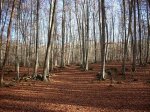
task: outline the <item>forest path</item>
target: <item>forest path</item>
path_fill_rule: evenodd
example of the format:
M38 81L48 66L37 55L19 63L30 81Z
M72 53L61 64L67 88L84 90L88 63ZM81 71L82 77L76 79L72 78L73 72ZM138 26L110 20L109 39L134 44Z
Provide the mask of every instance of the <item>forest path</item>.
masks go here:
M114 84L110 85L110 80L99 82L95 80L96 73L99 71L99 65L94 65L93 70L87 71L83 71L77 66L71 66L67 67L62 70L56 72L51 81L47 83L39 81L33 81L21 82L17 85L13 87L7 88L0 88L0 112L121 112L150 112L150 85L146 83L145 84L146 80L150 79L150 75L144 75L144 81L139 81L131 82L127 81L119 84ZM143 72L141 68L141 72L137 71L140 75L138 76L143 77Z

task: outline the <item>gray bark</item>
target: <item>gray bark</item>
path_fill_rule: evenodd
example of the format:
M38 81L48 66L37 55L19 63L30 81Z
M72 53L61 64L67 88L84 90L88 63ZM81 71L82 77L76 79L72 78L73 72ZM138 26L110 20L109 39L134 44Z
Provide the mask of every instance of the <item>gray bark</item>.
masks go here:
M44 81L48 81L47 77L46 76L48 75L47 72L49 66L49 62L48 64L49 60L50 51L51 43L52 35L54 31L54 21L55 15L54 17L55 13L57 0L52 0L51 6L50 7L49 22L48 37L48 42L47 46L45 59L44 63L43 74L43 79Z
M36 56L34 70L34 76L33 77L37 76L38 65L39 59L38 60L39 56L38 57L39 53L38 55L39 43L39 14L40 2L41 1L37 0L37 8L36 21Z

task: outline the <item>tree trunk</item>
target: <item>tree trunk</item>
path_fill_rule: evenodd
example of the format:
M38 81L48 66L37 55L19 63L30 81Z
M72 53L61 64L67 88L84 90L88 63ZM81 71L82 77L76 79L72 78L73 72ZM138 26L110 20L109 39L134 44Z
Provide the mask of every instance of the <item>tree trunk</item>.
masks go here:
M48 75L47 72L48 64L50 64L46 62L49 62L49 58L50 52L51 43L52 35L54 31L54 23L55 15L54 17L55 13L57 0L52 0L51 2L50 11L49 18L49 22L48 37L48 42L47 46L45 59L44 63L43 74L43 79L44 81L48 81L46 76Z
M94 43L94 62L97 63L97 43L95 31L95 14L93 12L93 31Z
M66 16L65 12L66 14L65 9L65 0L63 0L63 6L62 19L62 44L61 57L61 67L62 69L65 65L64 58L64 50L66 49L64 49L65 35L65 21L66 17L64 16Z
M147 48L146 57L146 61L145 62L147 63L149 59L149 51L150 37L150 29L149 16L149 11L148 2L147 4L147 27L148 31L147 44Z
M125 74L125 64L127 56L127 47L128 41L127 43L126 29L126 13L125 15L126 10L125 9L126 5L124 0L123 1L123 9L124 21L123 25L124 27L124 47L123 58L122 71L123 79L125 80L126 79Z
M17 20L16 25L17 23L16 31L17 29L17 34L16 47L16 65L17 77L16 77L19 82L20 77L19 74L19 53L18 55L19 47L19 30L20 22L19 24L20 16L20 10L21 0L19 2L19 7L17 11Z
M102 31L101 44L101 63L102 71L101 69L102 77L101 78L102 80L105 79L105 21L106 23L105 18L106 18L105 13L105 0L101 0L101 5L102 19Z
M139 0L137 0L137 4L138 14L138 19L139 33L139 44L138 42L139 46L139 51L140 57L138 58L140 58L139 62L140 60L140 65L142 65L142 51L141 40L142 42L141 37L141 16L140 11Z
M81 31L82 31L82 28L81 28L81 19L79 15L79 12L78 12L78 5L77 5L77 1L75 0L75 15L76 15L76 21L77 21L77 29L78 29L79 42L80 42L79 45L80 45L80 58L81 60L80 60L82 65L83 64L83 60L82 59L83 59L83 52L82 52L82 40L81 40L82 34ZM73 62L73 58L72 58L72 62ZM75 47L73 46L73 47ZM73 55L72 56L73 57ZM73 51L72 51L73 52ZM72 54L73 54L73 53Z
M136 66L136 61L137 49L136 51L137 47L136 49L137 46L136 42L137 44L136 39L136 0L134 0L134 33L133 46L133 57L132 68L132 72L135 72Z
M86 0L86 61L85 70L88 70L89 66L88 68L88 62L89 58L88 60L89 56L89 2L90 1Z
M0 84L3 85L3 84L4 78L3 80L4 74L4 69L8 58L10 46L10 41L11 37L10 36L11 32L12 20L13 19L15 6L16 0L14 0L13 3L12 7L11 14L8 26L7 33L7 37L6 48L5 55L2 67L1 77Z
M38 56L39 42L39 14L40 2L41 1L37 0L37 8L36 21L36 30L37 28L36 33L36 57L34 69L34 75L33 73L34 76L33 77L37 76L38 64L39 60L38 57L40 56Z
M2 68L2 51L3 37L4 29L7 21L7 17L9 9L9 7L10 3L8 1L8 6L6 10L6 13L5 18L3 24L3 26L2 24L2 20L0 20L0 23L2 26L1 28L0 37L0 68ZM4 0L2 0L0 5L3 4ZM1 12L2 14L2 10L1 8ZM2 6L1 7L2 9Z
M85 52L85 31L84 27L85 29L84 25L85 27L84 22L84 15L82 10L82 55L83 53L82 58L82 68L85 69L85 60L86 62L85 57L86 57Z

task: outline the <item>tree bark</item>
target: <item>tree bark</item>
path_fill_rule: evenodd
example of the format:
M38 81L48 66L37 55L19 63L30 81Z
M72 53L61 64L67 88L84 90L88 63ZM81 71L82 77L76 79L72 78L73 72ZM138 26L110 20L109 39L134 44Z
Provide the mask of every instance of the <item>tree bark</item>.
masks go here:
M147 63L149 59L149 51L150 47L149 49L150 39L150 26L149 19L150 21L149 16L149 12L148 1L147 3L147 27L148 31L147 44L147 48L146 57L146 61L145 62Z
M142 43L141 36L141 16L140 11L139 0L137 0L137 4L138 16L138 21L139 31L138 29L139 33L139 43L138 41L139 46L139 50L140 58L139 56L140 65L142 65L142 48L141 41Z
M124 49L123 58L122 71L123 79L125 80L126 79L125 72L125 64L127 56L127 47L128 41L127 43L126 29L126 13L125 15L126 9L125 10L126 5L124 0L123 1L123 10L124 22L123 20L124 24L123 22L124 30Z
M61 57L61 67L62 69L65 65L64 58L64 52L65 48L64 50L65 38L65 22L66 16L65 12L66 14L65 9L65 0L63 0L63 6L62 19L62 44Z
M20 22L19 24L20 18L20 10L21 0L19 2L19 8L17 10L17 23L16 21L17 27L16 26L17 33L16 46L16 65L17 77L16 77L19 82L20 77L19 74L19 53L18 55L19 49L19 28Z
M94 62L97 63L97 42L95 30L95 15L93 11L93 31L94 43Z
M54 17L55 13L57 0L52 0L50 8L49 21L48 37L48 42L47 46L45 59L44 63L43 74L43 79L44 81L48 81L46 76L48 75L47 72L48 64L50 64L46 62L49 62L49 58L50 52L51 43L52 35L54 31L54 21L55 15Z
M89 66L88 68L88 62L89 58L88 60L89 56L89 2L90 1L86 0L86 61L85 70L88 70Z
M39 58L38 54L39 44L39 14L40 2L41 1L37 0L37 8L36 21L36 57L34 69L34 76L33 77L37 76L38 65L39 59L37 58Z
M0 68L2 68L2 44L3 44L3 33L4 33L4 29L7 21L7 16L8 16L9 6L11 4L8 2L8 5L6 10L6 13L5 13L5 18L4 18L4 21L2 25L2 20L0 20L0 24L3 26L1 27L1 32L0 32ZM4 0L1 1L2 2L1 4L3 4ZM1 12L2 13L2 11ZM2 7L1 8L2 8ZM1 9L2 10L2 9Z
M135 72L136 66L136 58L137 50L136 46L137 48L136 35L136 0L134 0L134 33L133 46L133 57L132 68L132 72Z
M101 78L102 80L105 79L105 21L106 23L105 18L106 18L105 13L105 0L101 0L101 5L102 19L102 31L101 44L101 64L102 70L101 68L102 77Z
M4 74L4 69L8 58L10 46L10 41L11 37L10 36L11 32L12 20L13 19L15 6L16 0L14 0L13 3L12 7L11 14L8 26L7 33L7 37L6 48L5 55L2 67L1 77L0 84L3 85L4 79L3 80Z

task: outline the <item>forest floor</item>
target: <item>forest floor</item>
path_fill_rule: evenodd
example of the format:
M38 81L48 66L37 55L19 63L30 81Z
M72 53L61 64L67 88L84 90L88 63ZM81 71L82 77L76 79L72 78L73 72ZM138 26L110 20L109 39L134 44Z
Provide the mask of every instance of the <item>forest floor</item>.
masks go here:
M59 69L53 72L56 74L51 78L50 82L44 83L46 82L31 80L18 82L15 86L8 87L4 87L0 88L0 112L150 112L150 66L144 67L138 67L134 75L134 80L129 69L126 75L126 80L120 80L121 75L118 76L118 80L113 82L113 84L110 84L110 80L102 81L96 81L96 75L101 67L97 64L93 64L89 66L94 69L87 71L82 71L79 67L74 65L68 66L63 69ZM15 72L9 67L10 70L5 74L5 81L9 81L15 76ZM121 65L119 64L110 64L106 66L107 68L111 67L115 67L120 69ZM27 72L27 68L21 68L21 76ZM130 69L130 65L126 66ZM38 71L41 72L41 70Z

